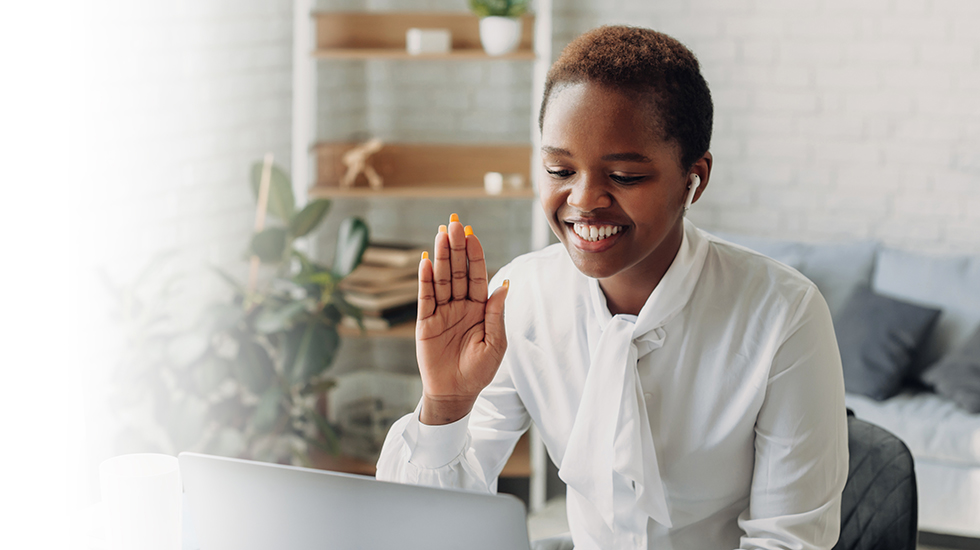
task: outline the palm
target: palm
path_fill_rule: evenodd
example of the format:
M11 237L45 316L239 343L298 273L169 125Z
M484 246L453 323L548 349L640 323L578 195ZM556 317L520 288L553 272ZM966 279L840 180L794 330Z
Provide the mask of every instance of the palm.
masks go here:
M503 350L498 350L484 343L485 332L484 328L485 308L484 304L468 300L450 302L437 308L433 315L420 321L417 328L417 350L420 364L454 366L454 368L428 369L422 372L423 383L429 396L475 395L490 382L502 356Z
M436 236L434 262L422 261L419 273L419 312L416 333L418 359L425 398L441 402L472 403L481 390L489 384L499 366L506 348L506 340L503 328L503 292L488 298L488 284L482 248L475 235L465 235L462 225L454 220L445 231Z

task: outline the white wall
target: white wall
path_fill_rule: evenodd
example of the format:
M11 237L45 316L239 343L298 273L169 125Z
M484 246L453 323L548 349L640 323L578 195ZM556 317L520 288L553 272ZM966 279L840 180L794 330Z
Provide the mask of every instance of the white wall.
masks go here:
M98 499L96 468L99 460L115 452L112 442L114 423L105 401L106 382L118 348L118 328L105 316L111 304L94 272L104 269L115 282L127 283L163 250L177 251L166 272L185 276L179 303L172 304L177 313L190 318L202 303L228 294L225 285L207 270L210 265L222 266L244 280L247 267L241 259L253 226L253 202L248 189L249 166L270 151L288 171L291 145L292 4L290 0L178 0L158 3L145 0L88 0L75 23L77 42L66 45L81 50L79 80L62 83L79 104L77 137L72 146L81 150L82 163L76 170L78 227L64 240L81 249L79 264L69 266L73 285L65 290L80 301L80 314L74 325L82 343L65 370L83 371L81 393L87 425L81 460L70 463L81 483L72 496L84 500Z
M698 55L713 94L716 112L712 148L716 163L709 188L691 218L710 229L807 240L868 238L905 248L951 252L980 252L980 32L980 3L969 0L620 0L612 2L573 0L556 3L556 43L564 44L578 33L601 24L632 24L652 27L679 38Z

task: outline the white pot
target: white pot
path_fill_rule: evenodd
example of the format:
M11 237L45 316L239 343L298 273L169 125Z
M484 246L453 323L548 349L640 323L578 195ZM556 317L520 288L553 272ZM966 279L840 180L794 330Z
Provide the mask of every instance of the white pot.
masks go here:
M515 18L496 16L491 16L480 19L480 39L486 53L493 56L506 54L511 52L520 44L522 25L521 18Z

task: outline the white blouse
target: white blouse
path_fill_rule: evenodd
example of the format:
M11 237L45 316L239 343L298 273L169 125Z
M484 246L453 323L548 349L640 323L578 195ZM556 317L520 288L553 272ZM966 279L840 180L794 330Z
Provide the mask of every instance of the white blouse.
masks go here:
M467 417L446 426L421 425L417 411L397 421L389 432L378 465L378 479L495 492L497 478L521 434L534 422L566 485L568 522L576 549L636 548L641 549L832 548L839 535L840 496L847 477L847 434L841 364L828 309L816 287L796 271L756 253L706 234L687 221L679 254L638 315L610 315L598 282L577 271L561 244L519 257L495 275L492 287L511 279L506 309L508 348L498 373Z

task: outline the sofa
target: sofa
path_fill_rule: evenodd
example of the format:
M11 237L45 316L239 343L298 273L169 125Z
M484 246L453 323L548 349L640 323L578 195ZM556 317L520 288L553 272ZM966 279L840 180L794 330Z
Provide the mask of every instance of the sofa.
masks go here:
M859 418L886 428L904 441L914 457L918 489L919 531L980 538L980 256L945 256L905 251L869 242L807 243L718 233L721 238L762 253L797 269L817 285L827 301L835 325L844 368L847 407Z

